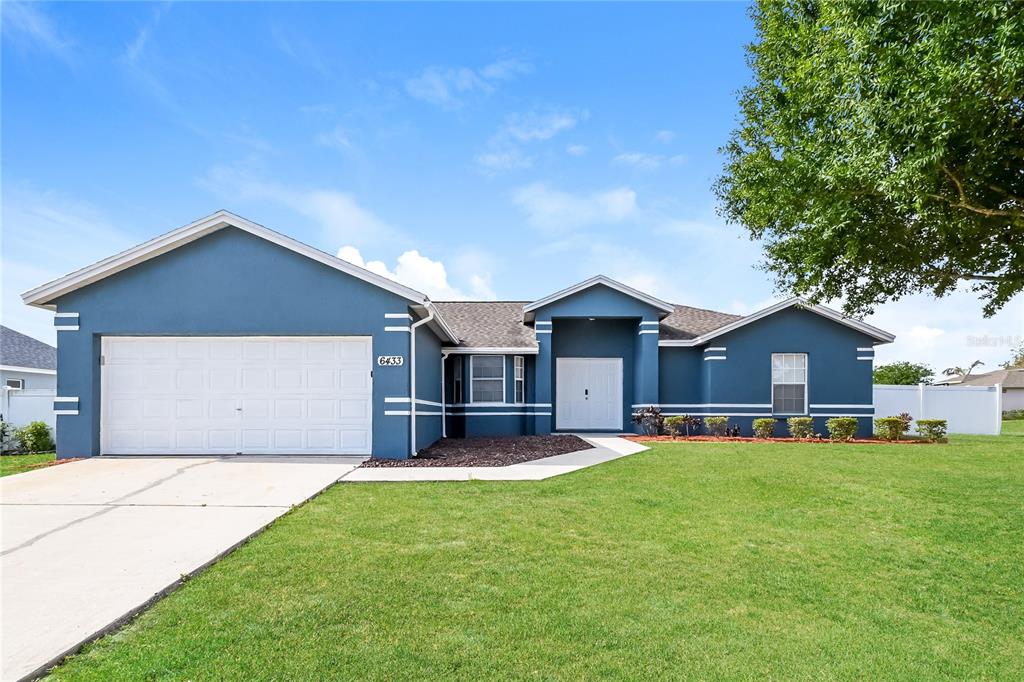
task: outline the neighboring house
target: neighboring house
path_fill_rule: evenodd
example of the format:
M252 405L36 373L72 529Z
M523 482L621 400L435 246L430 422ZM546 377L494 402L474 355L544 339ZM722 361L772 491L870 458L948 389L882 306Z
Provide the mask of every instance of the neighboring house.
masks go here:
M3 419L19 426L38 420L45 421L52 426L56 424L52 409L52 399L55 395L56 383L57 352L54 347L4 326L0 326L0 413Z
M980 374L970 374L965 377L959 376L948 377L936 382L936 385L991 386L1000 385L1002 392L1002 411L1024 410L1024 368L1012 368L992 371Z
M811 415L819 432L830 415L858 416L863 434L871 433L873 346L892 341L893 335L820 306L789 300L744 317L670 304L607 278L596 277L533 302L432 302L423 294L227 212L220 212L25 293L26 303L55 311L59 340L58 457L106 454L367 454L403 459L444 435L543 434L555 431L630 431L633 408L655 403L669 414L727 415L747 433L756 416Z

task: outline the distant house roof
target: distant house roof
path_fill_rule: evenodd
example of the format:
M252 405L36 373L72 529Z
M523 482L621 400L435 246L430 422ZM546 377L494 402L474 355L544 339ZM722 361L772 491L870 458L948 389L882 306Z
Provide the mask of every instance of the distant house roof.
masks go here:
M16 367L45 370L56 370L56 348L36 339L4 326L0 326L0 366L9 367Z
M1024 389L1024 368L998 370L979 374L971 374L965 377L956 376L935 383L938 384L955 385L993 386L999 384L1006 388L1019 388Z

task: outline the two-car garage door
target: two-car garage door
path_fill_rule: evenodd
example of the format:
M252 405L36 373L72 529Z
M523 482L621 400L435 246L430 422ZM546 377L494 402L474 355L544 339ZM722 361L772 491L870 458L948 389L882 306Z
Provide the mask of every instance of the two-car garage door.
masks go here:
M370 454L371 448L372 391L372 350L370 337L104 337L102 342L101 419L101 451L106 454Z

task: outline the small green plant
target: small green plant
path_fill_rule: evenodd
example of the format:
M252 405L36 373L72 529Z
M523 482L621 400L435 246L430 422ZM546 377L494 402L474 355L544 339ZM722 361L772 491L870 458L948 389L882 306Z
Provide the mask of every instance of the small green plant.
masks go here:
M807 439L812 437L813 433L813 419L810 417L792 417L787 419L787 425L789 433L793 438L800 439Z
M858 425L858 420L854 417L835 417L827 420L826 425L831 440L844 442L852 439L856 433Z
M692 428L695 432L699 427L701 422L700 418L689 415L675 415L665 419L665 425L670 434L674 436L684 435L688 437Z
M710 435L717 436L727 436L729 428L728 417L720 416L709 416L704 419L705 425Z
M752 426L755 437L760 438L770 438L774 436L775 420L774 418L759 418L752 421Z
M901 416L891 416L875 419L875 426L876 435L880 438L887 441L897 441L908 430L909 426Z
M1024 420L1024 409L1018 409L1014 410L1003 411L1002 416L1003 420Z
M665 418L658 407L648 406L637 411L632 414L632 421L640 426L644 434L649 436L658 435L663 431L665 423Z
M947 432L947 420L941 419L918 419L916 429L918 434L927 440L933 442L941 441L945 439Z
M49 426L44 421L34 421L24 427L20 428L15 431L15 439L17 440L21 450L29 453L48 452L54 450L54 445Z

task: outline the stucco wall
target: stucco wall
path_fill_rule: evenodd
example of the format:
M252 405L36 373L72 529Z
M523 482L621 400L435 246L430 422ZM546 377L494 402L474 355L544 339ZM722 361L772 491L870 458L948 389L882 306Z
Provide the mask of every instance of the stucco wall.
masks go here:
M237 229L229 227L57 299L58 312L79 312L79 331L58 331L58 395L79 397L79 415L58 417L58 457L75 457L99 454L100 396L100 340L103 335L370 335L373 339L373 355L401 355L408 358L404 367L373 367L373 452L376 456L407 457L409 450L408 417L384 417L385 396L409 397L409 332L384 332L394 321L385 320L384 313L409 313L408 302L397 295ZM438 349L427 347L419 353L418 363L427 366L440 362Z

